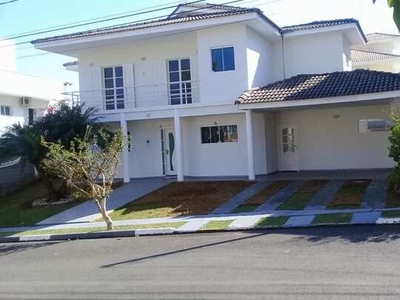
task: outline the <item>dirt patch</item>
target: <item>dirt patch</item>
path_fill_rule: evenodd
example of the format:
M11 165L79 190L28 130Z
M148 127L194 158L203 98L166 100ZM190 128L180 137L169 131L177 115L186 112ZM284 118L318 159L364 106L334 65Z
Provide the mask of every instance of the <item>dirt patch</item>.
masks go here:
M138 199L119 209L113 212L112 217L116 219L145 218L166 217L185 215L195 215L208 214L225 202L239 193L246 188L254 184L254 182L242 181L212 181L208 182L174 182Z
M280 190L285 187L291 182L287 180L279 180L273 182L268 186L257 193L243 203L242 205L260 205L267 201L268 199Z
M393 184L389 184L389 186L387 192L385 207L390 208L396 207L400 207L400 194L397 194L395 191L394 186Z
M355 208L360 207L364 194L367 188L371 181L370 179L361 179L357 180L349 180L345 181L336 194L333 200L328 204L327 208L330 209Z

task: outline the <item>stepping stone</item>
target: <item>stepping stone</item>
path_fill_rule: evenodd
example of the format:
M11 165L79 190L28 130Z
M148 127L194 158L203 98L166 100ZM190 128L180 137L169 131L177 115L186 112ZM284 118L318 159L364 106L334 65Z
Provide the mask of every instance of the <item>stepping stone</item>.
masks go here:
M285 201L299 188L306 182L302 180L298 180L290 183L285 187L276 193L266 201L266 202L255 209L254 212L265 212L270 211L275 209Z
M236 220L227 227L231 229L242 228L250 228L254 226L256 222L260 219L260 216L251 216L247 217L244 217Z
M326 207L333 199L340 187L344 182L343 180L331 180L321 189L317 192L304 209L307 210L324 210Z
M191 221L188 222L184 225L177 229L177 231L181 232L192 231L196 231L200 229L203 225L207 224L210 220L207 218L204 219Z
M367 213L354 213L352 218L351 223L355 224L360 223L358 224L371 223L376 223L381 216L381 212L369 212Z
M299 226L309 226L315 217L315 215L308 215L306 216L296 216L290 217L286 223L285 222L285 227L294 226L292 227Z
M271 184L271 181L259 181L242 191L238 194L226 202L224 203L212 212L212 214L227 214L229 213L238 206L242 204L248 199L257 193Z
M368 186L365 193L361 204L361 208L383 208L385 204L388 185L388 184L387 180L383 179L374 179Z

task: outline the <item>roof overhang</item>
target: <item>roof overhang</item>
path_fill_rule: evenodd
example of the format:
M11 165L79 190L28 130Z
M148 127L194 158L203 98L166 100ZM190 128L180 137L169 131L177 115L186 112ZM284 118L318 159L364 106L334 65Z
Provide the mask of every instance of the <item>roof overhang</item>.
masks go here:
M123 44L153 38L164 37L168 35L178 34L182 34L196 30L204 29L217 26L222 26L228 24L244 22L249 22L250 26L254 26L259 29L262 23L264 27L267 25L276 31L270 36L280 36L279 29L274 27L268 19L262 17L256 11L243 14L187 22L164 25L134 30L129 30L121 32L93 35L93 36L79 37L55 41L41 42L34 43L35 48L40 50L76 57L78 52L87 48L100 47L118 44Z
M340 105L359 103L366 103L364 104L375 102L378 100L383 101L391 101L394 99L400 98L400 90L390 92L378 93L362 94L347 96L334 97L320 98L304 100L293 100L283 101L265 102L259 103L241 104L237 104L238 109L242 110L257 109L271 110L289 108L296 108L305 107L320 106L336 104L342 104Z
M400 55L399 57L387 58L374 60L357 62L352 62L352 65L355 66L365 66L369 65L386 64L390 64L388 65L395 64L400 64Z
M294 37L308 35L323 33L334 32L340 31L344 33L345 37L349 40L351 44L359 44L364 45L367 41L365 36L360 26L356 23L350 23L348 24L344 24L332 26L328 26L319 28L311 29L300 30L285 32L284 35L286 37Z

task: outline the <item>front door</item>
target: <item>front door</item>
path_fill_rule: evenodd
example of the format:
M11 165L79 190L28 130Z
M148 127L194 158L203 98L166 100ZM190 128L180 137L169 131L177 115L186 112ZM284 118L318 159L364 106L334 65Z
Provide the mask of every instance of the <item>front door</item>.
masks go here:
M297 140L297 131L295 126L283 126L279 128L279 133L280 169L282 171L299 171L298 161L297 148L296 144Z
M164 139L165 145L165 149L166 171L166 175L176 175L176 152L175 141L174 130L172 129L166 129L165 132L165 141Z

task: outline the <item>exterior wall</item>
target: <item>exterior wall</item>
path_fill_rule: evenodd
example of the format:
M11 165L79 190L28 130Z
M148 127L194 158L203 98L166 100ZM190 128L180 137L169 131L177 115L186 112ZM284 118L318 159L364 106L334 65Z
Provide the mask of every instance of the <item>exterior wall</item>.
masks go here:
M36 115L38 116L43 115L45 108L47 107L48 101L44 101L35 99L31 99L29 107L21 106L19 103L19 97L9 96L0 94L0 105L10 106L11 112L11 116L6 116L0 115L0 134L7 127L13 124L18 123L24 123L28 117L28 108L36 109Z
M10 192L17 189L34 180L35 178L34 170L33 166L29 164L25 164L23 161L19 163L11 166L0 168L0 179L1 177L0 186L0 196L4 196Z
M182 124L184 167L184 176L246 176L248 171L247 164L247 151L246 142L247 142L244 113L233 114L189 117L182 118ZM131 136L131 150L129 153L129 172L131 178L163 176L161 146L161 129L172 129L174 126L173 119L161 119L157 120L129 121L127 126ZM266 174L267 170L265 143L264 114L256 112L253 116L255 170L257 174ZM238 142L201 144L201 132L200 128L203 126L213 126L216 121L218 125L238 125ZM122 165L118 171L117 177L122 177ZM114 123L112 127L117 127L118 123Z
M327 33L323 34L318 34L307 36L285 37L285 68L286 78L300 74L310 74L343 71L343 42L341 33Z
M392 64L382 62L384 63L374 63L362 65L359 65L353 66L353 69L363 69L379 71L388 72L396 72L397 70Z
M167 97L159 97L164 99L156 104L156 95L154 85L156 84L160 85L159 95L166 95L168 86L167 69L167 60L173 59L190 58L191 62L191 70L192 80L196 81L199 80L196 33L185 34L179 34L169 37L163 37L136 42L126 43L110 46L92 49L82 50L79 55L79 81L82 100L90 102L93 97L101 105L103 84L102 68L112 66L123 66L124 70L124 85L126 88L127 101L133 101L136 94L136 107L140 107L162 105L168 105ZM134 92L133 86L138 86Z
M375 118L390 118L390 105L372 105L367 106L332 108L280 112L277 116L277 120L279 125L290 124L297 125L297 144L298 161L300 170L331 169L352 169L375 168L389 168L394 166L393 162L388 156L388 140L389 132L381 132L359 133L358 122L359 119Z
M342 36L343 48L342 52L343 54L343 70L346 71L350 71L352 70L351 55L351 45L347 38L344 36Z
M265 139L266 159L267 173L272 173L279 170L278 154L277 147L278 149L277 140L276 113L264 113L265 125L264 123L265 131Z
M251 28L247 27L246 31L247 43L247 60L248 80L248 84L247 88L257 87L266 85L272 82L272 44L266 38L262 36Z
M197 34L198 57L199 65L200 91L202 103L233 103L242 92L247 89L248 81L246 55L246 26L241 23L225 26L221 26L207 29L199 30ZM211 48L216 47L223 47L225 46L234 46L235 58L235 70L231 71L215 72L212 71Z

